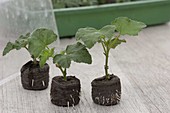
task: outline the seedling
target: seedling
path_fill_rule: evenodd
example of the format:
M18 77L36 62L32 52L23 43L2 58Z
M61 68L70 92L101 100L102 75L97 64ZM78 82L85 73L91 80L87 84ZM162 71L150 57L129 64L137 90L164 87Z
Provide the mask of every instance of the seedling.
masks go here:
M15 50L20 50L21 48L25 48L29 53L30 54L32 59L35 65L36 64L37 64L39 60L39 63L40 67L43 67L46 62L49 58L50 56L51 58L54 52L54 48L51 49L47 46L56 40L57 39L57 35L51 30L43 28L39 28L41 29L37 29L31 33L27 33L26 35L21 35L14 43L10 42L8 42L3 52L3 56L10 52L12 50L17 49Z
M55 55L53 58L53 62L56 66L61 72L63 76L59 76L53 77L51 87L51 92L50 94L51 98L51 102L56 105L65 107L70 106L74 106L78 104L80 100L79 96L80 96L81 87L80 80L74 76L67 76L67 70L70 66L72 61L79 63L84 63L91 64L92 61L91 56L86 48L87 47L79 42L76 42L78 43L72 45L68 45L65 50L60 52L60 53Z
M121 39L121 36L126 35L128 35L133 36L138 35L139 31L143 28L147 26L144 23L129 19L130 18L124 17L119 17L114 20L111 25L107 25L102 28L98 30L94 28L91 27L81 28L77 31L76 36L75 36L77 40L81 40L89 49L93 47L97 42L101 44L104 52L103 53L105 57L105 63L104 67L106 79L108 80L110 79L110 75L108 71L109 68L108 63L109 54L111 49L115 49L116 47L122 43L125 43L126 41L125 39Z
M67 72L67 68L69 68L71 64L71 60L72 61L79 63L84 63L91 64L92 61L91 56L86 48L86 46L85 46L79 42L76 42L78 43L72 45L68 45L65 50L60 52L60 54L56 54L53 59L53 61L57 68L59 68L62 73L63 77L64 80L67 81L67 76L66 78Z

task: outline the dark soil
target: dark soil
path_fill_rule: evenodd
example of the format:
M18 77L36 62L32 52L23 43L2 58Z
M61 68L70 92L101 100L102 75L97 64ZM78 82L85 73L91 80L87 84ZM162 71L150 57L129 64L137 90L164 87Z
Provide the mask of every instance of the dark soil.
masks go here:
M80 80L74 76L67 76L67 81L64 80L62 76L57 76L52 79L51 90L50 97L51 95L51 102L56 105L65 107L69 106L73 106L78 104L80 100L79 96L80 94L80 88L81 88L80 84Z
M121 86L120 79L116 76L112 74L111 76L110 74L110 80L106 80L106 77L104 76L93 80L91 84L92 86L92 98L94 102L95 103L100 105L109 106L118 104L120 100L121 96Z
M39 64L35 64L31 61L27 62L23 67L22 65L21 72L21 82L24 89L33 90L42 90L47 88L48 87L49 77L49 65L47 64L45 64L43 68L40 68Z

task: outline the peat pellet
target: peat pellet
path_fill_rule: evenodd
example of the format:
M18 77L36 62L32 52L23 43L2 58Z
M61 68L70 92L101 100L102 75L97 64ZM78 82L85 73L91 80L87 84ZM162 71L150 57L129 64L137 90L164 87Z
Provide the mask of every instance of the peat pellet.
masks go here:
M49 65L47 63L41 68L40 69L39 63L35 64L31 61L28 62L24 65L22 66L21 71L21 82L24 89L31 90L42 90L47 88L48 87L49 79Z
M80 100L79 96L80 94L80 88L81 88L80 84L80 80L74 76L67 76L67 81L64 80L62 76L57 76L52 79L51 90L50 94L51 98L51 102L56 105L59 106L67 107L70 106L74 106L78 104Z
M118 104L120 100L121 96L121 85L120 80L117 76L113 75L110 75L110 79L108 80L107 81L105 76L104 76L93 80L91 84L92 86L92 98L94 103L105 106L109 106Z

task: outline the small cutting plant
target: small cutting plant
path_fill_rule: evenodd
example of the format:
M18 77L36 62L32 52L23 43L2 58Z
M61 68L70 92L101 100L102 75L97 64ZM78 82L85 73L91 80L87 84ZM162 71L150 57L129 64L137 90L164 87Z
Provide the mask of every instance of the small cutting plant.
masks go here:
M121 39L121 36L124 35L128 35L133 36L138 35L138 32L143 28L147 26L144 23L129 19L130 18L124 17L118 17L120 18L116 18L112 23L112 25L107 25L102 28L99 30L96 29L91 27L81 28L77 31L76 35L76 39L79 40L83 41L84 43L89 49L93 47L97 42L101 44L103 49L103 53L105 57L105 65L104 67L105 71L106 79L109 79L110 77L108 71L109 65L108 67L108 62L109 54L111 49L115 49L116 47L122 43L125 43L126 41L125 39Z
M80 99L79 97L80 89L80 80L74 76L67 76L67 70L70 66L72 61L79 63L84 63L91 64L92 62L91 56L85 46L79 42L76 42L78 43L72 45L68 45L64 51L62 51L58 54L54 55L53 60L53 62L60 71L61 71L62 75L63 76L57 76L52 79L51 92L51 102L56 105L61 106L65 106L63 107L69 106L73 106L78 104Z
M138 33L146 26L144 23L133 20L126 17L118 17L113 21L111 25L107 25L102 28L98 30L94 28L90 27L82 28L79 29L76 34L76 38L77 40L81 40L88 48L92 48L97 42L100 43L103 49L103 53L105 57L105 66L104 64L105 75L103 78L95 79L92 83L92 93L93 101L98 104L105 105L113 105L118 103L120 99L121 89L120 85L120 81L118 77L113 75L108 72L109 66L108 67L109 58L109 54L111 49L115 49L116 47L122 43L125 43L126 41L125 39L121 39L121 36L126 35L134 36L139 34ZM98 85L99 81L105 81L105 84L109 86ZM104 91L105 90L107 90L108 87L108 92L112 92L111 94L106 91L106 93L102 92L102 86ZM95 93L95 91L100 91L101 89L101 92L99 93ZM112 85L108 84L111 82L112 79L113 83ZM115 83L117 83L117 85L113 86Z
M49 48L48 45L49 45L55 41L56 41L57 37L57 35L51 30L43 28L39 28L41 29L37 29L31 33L27 33L26 35L21 35L13 44L12 42L8 42L3 52L3 56L10 52L10 51L15 49L18 50L22 49L22 48L26 49L29 53L32 59L32 61L27 62L21 69L21 80L23 88L31 90L40 90L44 89L48 87L49 77L49 66L46 62L49 58L53 56L54 50L54 48Z
M72 45L68 45L66 48L66 50L60 52L60 54L56 54L53 59L53 61L57 68L59 68L63 76L63 78L66 82L67 80L67 76L66 78L67 72L67 68L69 68L71 64L71 60L72 61L79 63L84 63L91 64L92 60L91 61L91 56L85 46L83 45L79 42L77 43Z
M40 64L39 62L40 67L43 67L46 62L49 58L50 57L52 57L54 50L54 48L50 48L47 46L57 40L57 35L51 30L43 28L39 28L41 29L37 29L31 33L27 33L26 35L21 35L13 44L12 42L8 42L3 52L3 56L4 56L12 50L17 49L15 50L20 50L22 48L26 49L29 53L31 57L34 64L37 64L39 60Z

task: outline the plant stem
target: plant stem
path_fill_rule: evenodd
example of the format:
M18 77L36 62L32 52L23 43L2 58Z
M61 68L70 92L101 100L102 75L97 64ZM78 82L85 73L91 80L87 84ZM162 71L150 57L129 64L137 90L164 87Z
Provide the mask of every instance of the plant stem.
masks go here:
M28 52L28 49L25 45L25 48Z
M36 59L32 54L31 58L33 59L33 63L36 64L37 64L37 60Z
M107 40L104 38L103 37L101 41L103 41L101 43L104 51L105 59L105 65L104 66L106 79L109 80L110 78L110 76L108 72L109 66L108 66L109 52L111 48L110 49L109 44L111 40ZM115 38L114 43L116 43L116 40L119 39L120 35L119 33Z
M66 68L64 68L64 72L63 77L64 75L64 80L67 81L67 76L66 78L67 71L66 73Z
M109 45L107 45L103 43L102 42L103 51L104 49L105 61L105 65L104 66L106 78L107 80L110 79L110 76L108 72L108 67L109 69L108 62L109 54L110 48L107 46Z
M104 43L102 43L103 51L104 49L104 55L106 53L106 49L104 45Z
M47 46L45 47L49 50L51 49Z
M67 79L66 74L67 76L66 68L63 69L61 66L55 66L59 68L63 75L64 80L67 81Z
M33 59L33 63L36 64L37 64L37 62L36 58L32 57Z
M33 59L33 63L36 64L37 64L37 61L35 57L33 56L30 57ZM25 46L24 48L28 51L28 48Z
M104 66L106 78L108 81L110 78L110 76L108 72L108 67L109 69L108 63L109 53L110 49L107 47L106 46L106 51L105 56L106 60L105 58L105 66Z

